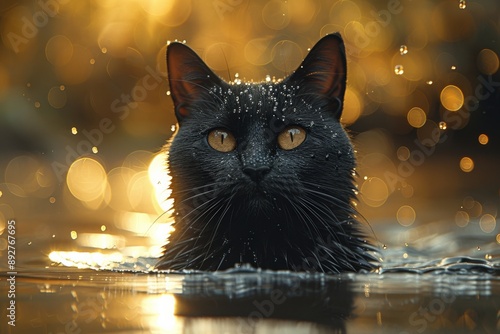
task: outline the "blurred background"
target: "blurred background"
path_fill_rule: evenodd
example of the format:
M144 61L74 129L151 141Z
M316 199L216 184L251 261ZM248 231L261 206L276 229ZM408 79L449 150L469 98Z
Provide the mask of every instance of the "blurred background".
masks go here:
M3 0L0 6L0 232L5 233L7 219L17 219L18 260L33 266L60 260L62 251L99 263L106 254L120 262L121 256L158 256L170 230L168 184L162 147L177 129L166 75L165 52L168 41L186 41L225 81L258 81L279 79L291 73L321 36L338 31L344 36L348 60L348 87L342 120L352 136L358 152L358 208L381 245L417 245L418 241L441 233L468 229L499 248L500 238L498 211L500 203L500 82L499 65L500 3L496 0L467 1L389 0L364 1L290 0L251 1L247 0L98 0ZM0 237L0 252L6 250L6 241Z

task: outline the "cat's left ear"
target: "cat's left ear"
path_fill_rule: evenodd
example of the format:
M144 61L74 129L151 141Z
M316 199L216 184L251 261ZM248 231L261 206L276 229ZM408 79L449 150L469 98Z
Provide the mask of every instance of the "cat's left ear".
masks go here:
M201 95L206 93L211 87L222 84L222 80L212 71L208 67L204 62L192 49L181 43L173 42L167 48L167 62L168 76L171 94L174 104L176 117L180 124L185 117L188 117L192 109L190 108L193 102L200 99Z
M319 40L310 51L299 67L287 80L300 86L300 90L305 90L305 93L324 96L331 102L332 109L335 113L336 117L340 119L346 86L346 82L347 74L345 49L343 41L339 33L334 33L326 36Z

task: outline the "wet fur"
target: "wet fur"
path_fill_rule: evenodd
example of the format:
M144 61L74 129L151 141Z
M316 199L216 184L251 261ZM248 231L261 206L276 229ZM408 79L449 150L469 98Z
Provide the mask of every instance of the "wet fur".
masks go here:
M240 84L229 84L218 78L188 47L177 43L170 45L167 52L170 85L179 127L174 139L167 145L169 171L172 178L171 188L174 201L175 229L157 266L160 269L175 269L219 270L232 267L239 263L247 263L259 268L304 271L339 272L373 268L372 247L366 241L352 205L355 195L353 180L355 164L354 152L349 138L339 122L345 89L346 66L342 40L339 35L328 35L318 42L298 69L289 77L278 83ZM298 147L288 152L277 147L276 136L288 125L298 125L307 130L307 139ZM237 149L223 154L211 148L206 139L208 132L215 128L226 128L237 138ZM242 170L247 165L268 166L270 170L260 182L256 182Z

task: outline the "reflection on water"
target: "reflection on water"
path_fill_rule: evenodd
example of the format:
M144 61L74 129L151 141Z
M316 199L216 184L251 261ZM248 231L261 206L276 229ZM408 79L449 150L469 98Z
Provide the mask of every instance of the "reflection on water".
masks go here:
M214 273L194 272L189 273L133 272L125 265L112 271L58 267L19 274L16 283L18 320L15 333L99 333L103 332L144 333L401 333L443 332L492 333L500 329L498 297L500 290L500 263L468 258L452 258L439 263L426 263L427 274L418 274L407 268L387 268L379 273L333 275L262 271L244 267ZM120 260L109 256L108 261ZM147 263L149 259L138 259Z
M401 247L390 244L380 253L384 261L380 269L372 273L329 275L318 273L302 273L263 271L244 266L221 272L161 272L154 269L155 258L128 255L112 250L104 251L53 251L46 257L42 255L37 269L27 269L22 260L16 282L18 321L15 333L103 333L108 332L139 333L392 333L492 333L500 330L498 295L500 294L500 253L497 242L487 243L482 232L474 232L470 229L449 232L415 240L414 244ZM405 232L394 228L382 232L383 238L390 239L385 234L401 238ZM457 254L472 254L473 256L442 257L451 251ZM0 299L6 299L6 290L2 288ZM31 258L37 257L36 252L30 252Z

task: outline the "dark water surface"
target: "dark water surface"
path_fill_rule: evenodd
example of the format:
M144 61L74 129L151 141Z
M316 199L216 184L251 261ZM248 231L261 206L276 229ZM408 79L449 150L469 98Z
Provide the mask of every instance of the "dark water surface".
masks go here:
M382 249L383 265L377 272L335 275L263 271L244 267L214 273L200 272L178 273L156 272L150 269L156 259L140 258L106 258L99 264L90 255L77 257L76 253L60 252L58 263L50 262L45 255L35 267L32 258L29 269L24 270L21 263L15 281L16 327L7 326L6 307L2 306L2 333L263 333L498 333L500 329L500 253L496 242L489 244L475 237L471 231L464 230L460 233L442 234L426 241L428 246L423 249L407 246ZM460 245L458 252L472 256L441 257L450 250L456 250ZM7 305L7 289L2 278L1 305ZM474 246L481 242L481 247Z

